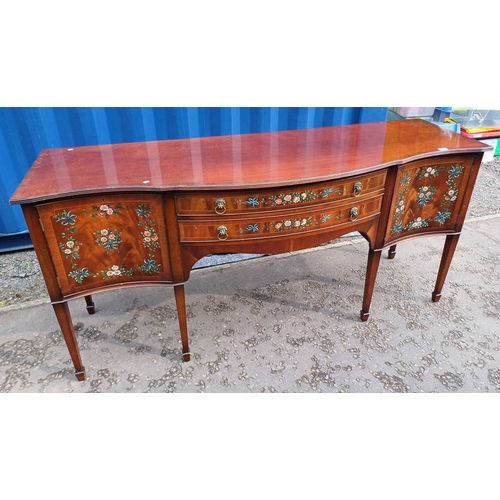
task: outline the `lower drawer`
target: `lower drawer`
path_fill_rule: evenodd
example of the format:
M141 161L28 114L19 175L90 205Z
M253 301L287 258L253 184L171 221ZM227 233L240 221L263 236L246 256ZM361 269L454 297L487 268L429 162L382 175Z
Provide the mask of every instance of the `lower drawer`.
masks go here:
M273 238L287 236L293 234L327 230L337 226L344 225L354 231L357 223L380 213L382 195L379 196L365 200L360 203L353 202L342 205L334 204L330 208L324 207L320 210L297 210L257 217L229 217L213 219L194 220L189 219L179 221L180 242L202 242L233 241L263 238Z

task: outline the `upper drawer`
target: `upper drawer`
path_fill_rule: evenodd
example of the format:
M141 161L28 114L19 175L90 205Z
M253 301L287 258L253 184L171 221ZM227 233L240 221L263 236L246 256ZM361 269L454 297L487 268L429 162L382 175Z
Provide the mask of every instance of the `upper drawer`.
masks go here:
M179 193L175 195L176 210L178 215L207 215L240 214L252 212L262 212L290 208L294 206L304 206L317 205L338 200L344 200L355 197L363 197L368 194L384 189L386 174L386 170L377 173L353 177L348 179L296 186L281 189L277 188L262 190L250 190L190 193Z

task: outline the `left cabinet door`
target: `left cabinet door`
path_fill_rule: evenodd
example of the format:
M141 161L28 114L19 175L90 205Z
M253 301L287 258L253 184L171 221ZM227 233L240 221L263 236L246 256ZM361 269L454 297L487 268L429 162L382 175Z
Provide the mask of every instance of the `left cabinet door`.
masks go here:
M92 289L141 282L171 282L172 278L162 197L157 195L128 194L124 195L107 195L78 198L40 204L36 206L63 295L68 296Z

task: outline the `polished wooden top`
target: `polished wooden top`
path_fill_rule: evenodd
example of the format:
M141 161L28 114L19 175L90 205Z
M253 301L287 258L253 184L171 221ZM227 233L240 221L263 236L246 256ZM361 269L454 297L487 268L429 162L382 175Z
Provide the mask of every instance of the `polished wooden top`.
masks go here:
M24 203L77 195L102 193L116 191L148 191L197 190L272 187L301 184L350 176L417 159L451 153L478 152L488 150L490 146L419 119L414 119L277 132L118 144L43 150L12 197L10 203Z

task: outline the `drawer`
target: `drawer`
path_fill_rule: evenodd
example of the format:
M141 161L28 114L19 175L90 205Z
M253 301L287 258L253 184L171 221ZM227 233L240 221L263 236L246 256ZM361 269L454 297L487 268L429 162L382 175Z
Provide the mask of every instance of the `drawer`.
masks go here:
M279 213L249 217L228 216L219 219L215 218L199 220L185 219L179 221L180 242L189 242L241 241L250 239L282 237L296 234L327 230L341 225L354 226L348 230L355 230L356 224L380 213L382 194L363 200L357 200L347 204L333 203L320 209L290 210Z
M281 210L293 207L308 207L321 204L361 197L374 193L384 188L386 175L386 170L379 173L353 177L348 179L296 186L281 189L251 190L208 192L201 192L185 194L179 193L175 194L176 214L190 216L205 215L246 214L244 213Z

